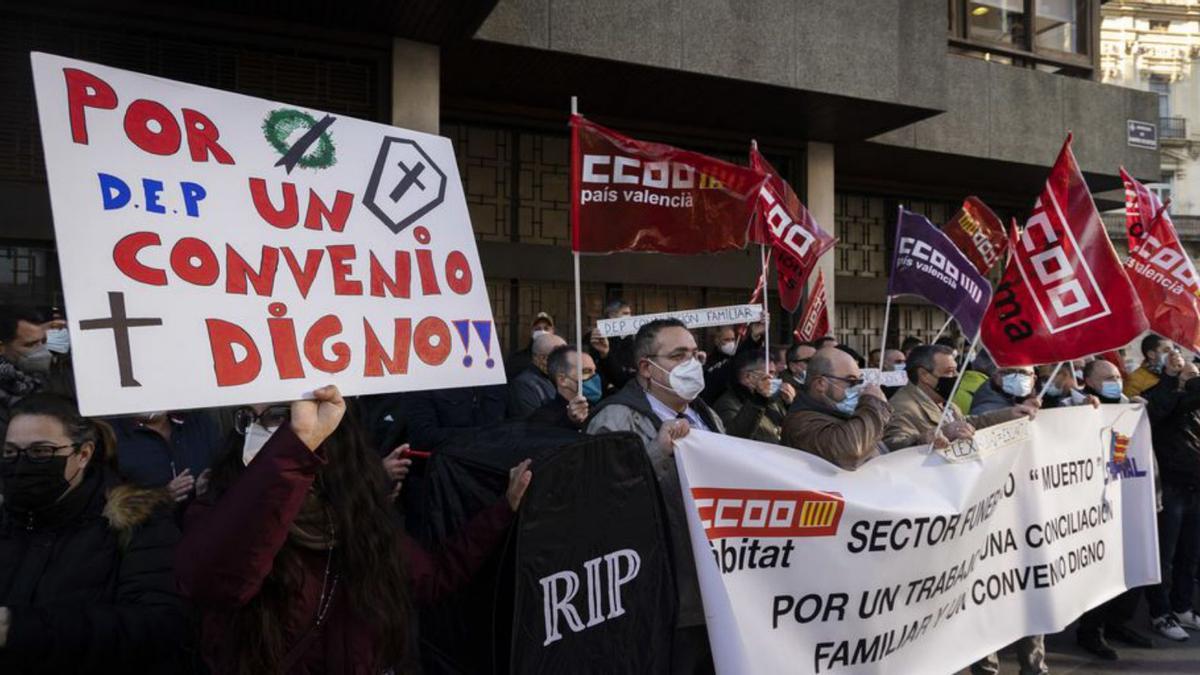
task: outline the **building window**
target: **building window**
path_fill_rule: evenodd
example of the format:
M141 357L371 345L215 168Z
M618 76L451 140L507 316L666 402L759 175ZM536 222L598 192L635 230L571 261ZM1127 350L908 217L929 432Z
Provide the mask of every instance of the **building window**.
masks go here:
M1080 22L1081 18L1087 15L1086 0L1039 0L1036 6L1035 33L1035 45L1040 49L1079 54L1087 53L1085 38L1086 32Z
M1170 82L1167 77L1157 74L1152 74L1149 79L1149 91L1156 93L1158 95L1159 111L1159 117L1165 119L1171 117L1170 96Z
M950 43L953 51L980 58L1070 75L1091 76L1094 69L1090 40L1094 21L1099 19L1093 10L1093 0L949 0Z
M971 1L967 2L968 12L968 35L975 39L1018 45L1023 45L1026 28L1026 16L1024 10L1024 0L986 0L979 2Z

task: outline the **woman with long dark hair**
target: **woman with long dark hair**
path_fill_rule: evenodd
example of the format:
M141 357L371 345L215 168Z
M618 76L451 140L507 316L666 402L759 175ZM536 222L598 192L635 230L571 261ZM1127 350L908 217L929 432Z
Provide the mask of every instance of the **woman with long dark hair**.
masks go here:
M184 648L191 642L185 605L177 593L170 563L180 535L172 517L172 500L167 492L123 485L108 464L113 448L112 432L103 423L81 417L74 401L48 394L34 394L15 404L0 456L0 493L4 498L0 522L0 673L177 673L184 670Z
M507 497L475 517L437 562L400 533L389 498L390 486L378 457L364 441L335 386L314 391L314 399L239 410L228 454L214 469L209 491L188 510L175 563L181 590L202 610L202 651L214 673L260 674L279 673L380 673L405 663L411 600L427 599L468 579L498 544L531 479L527 461L512 470Z

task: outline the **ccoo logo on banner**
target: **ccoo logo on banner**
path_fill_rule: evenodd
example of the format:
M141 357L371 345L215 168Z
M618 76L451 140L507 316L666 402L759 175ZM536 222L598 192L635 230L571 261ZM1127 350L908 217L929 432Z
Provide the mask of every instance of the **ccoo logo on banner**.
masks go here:
M1043 410L1035 422L1020 420L1001 427L994 443L982 444L968 461L949 462L923 448L911 448L879 457L851 473L802 451L701 432L683 438L676 457L687 500L688 518L715 661L718 673L897 673L954 672L1026 635L1058 632L1088 609L1132 587L1155 583L1159 579L1149 425L1140 407L1129 405Z

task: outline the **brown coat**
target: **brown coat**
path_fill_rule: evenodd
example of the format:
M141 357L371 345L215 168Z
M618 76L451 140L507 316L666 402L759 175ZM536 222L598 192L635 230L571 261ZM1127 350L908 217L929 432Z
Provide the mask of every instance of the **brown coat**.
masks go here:
M918 385L910 383L898 391L890 401L893 411L892 417L883 434L884 443L893 451L909 447L930 444L933 440L933 434L942 413L942 406L934 402ZM1021 415L1013 407L978 415L964 416L957 406L951 403L946 419L947 423L963 419L976 428L984 428L1015 419Z
M812 400L805 392L800 392L796 405L784 421L782 441L787 446L812 453L846 470L854 470L869 460L879 456L884 429L892 416L892 408L887 402L872 396L862 396L854 414L847 416Z

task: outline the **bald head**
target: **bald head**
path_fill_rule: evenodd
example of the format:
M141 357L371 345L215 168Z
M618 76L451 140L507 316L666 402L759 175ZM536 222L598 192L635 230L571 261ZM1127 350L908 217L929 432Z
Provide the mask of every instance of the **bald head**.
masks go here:
M905 355L902 351L894 349L889 349L884 353L883 364L883 371L900 370L906 369L906 359Z
M1087 386L1092 390L1099 393L1103 388L1104 382L1109 381L1121 382L1121 376L1119 371L1115 365L1104 359L1098 359L1087 364L1084 369L1084 379Z
M553 334L545 334L540 336L533 341L532 352L533 356L544 357L548 356L555 348L566 344L565 340L561 337Z
M861 372L854 358L847 353L835 347L827 347L816 351L808 363L806 384L811 391L816 380L823 378L861 378Z
M537 337L533 342L531 350L531 360L533 365L543 373L548 373L548 356L557 348L566 344L563 338L553 334L544 334Z

